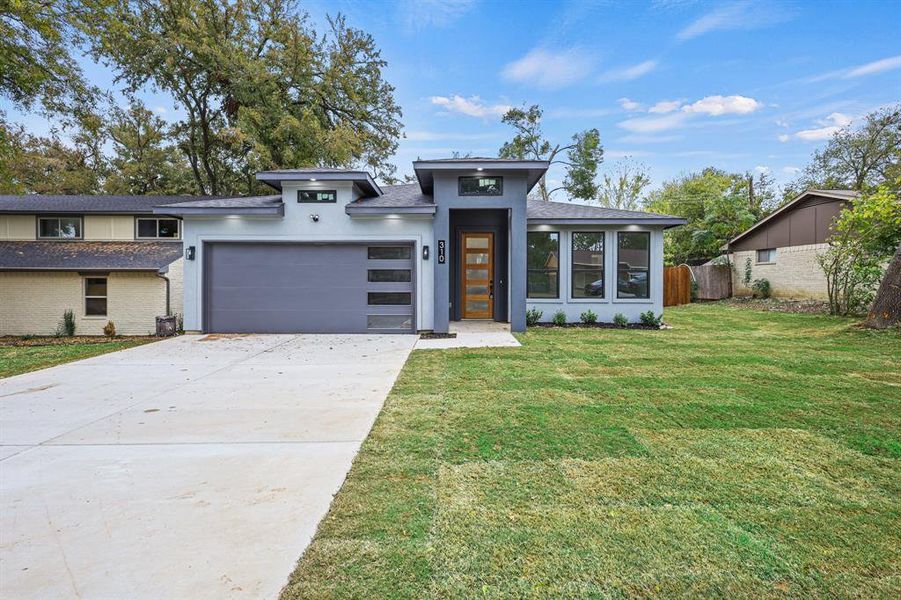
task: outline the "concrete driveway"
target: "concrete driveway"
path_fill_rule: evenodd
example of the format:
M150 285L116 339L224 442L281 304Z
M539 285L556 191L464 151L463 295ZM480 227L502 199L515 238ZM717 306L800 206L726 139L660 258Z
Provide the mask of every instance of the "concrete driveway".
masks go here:
M0 598L270 598L276 596L329 506L416 340L415 336L339 335L271 335L263 336L187 336L0 380Z

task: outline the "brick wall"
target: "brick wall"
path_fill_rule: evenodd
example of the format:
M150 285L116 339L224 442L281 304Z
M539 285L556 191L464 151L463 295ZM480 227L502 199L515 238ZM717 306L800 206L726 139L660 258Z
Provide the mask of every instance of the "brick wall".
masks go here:
M102 329L109 320L113 321L119 334L128 335L149 334L155 332L155 316L165 315L165 282L153 273L110 273L108 277L108 315L103 317L88 317L84 315L83 277L75 272L0 272L0 335L53 334L66 309L73 309L76 317L76 335L102 335ZM168 275L172 281L172 312L181 311L181 266L173 264Z
M733 253L731 257L733 264L733 295L738 296L751 295L752 290L743 284L744 273L747 258L751 259L752 280L764 278L769 280L774 297L826 299L827 295L825 275L816 260L816 256L827 248L827 243L777 248L775 264L757 264L756 259L756 251L745 251Z

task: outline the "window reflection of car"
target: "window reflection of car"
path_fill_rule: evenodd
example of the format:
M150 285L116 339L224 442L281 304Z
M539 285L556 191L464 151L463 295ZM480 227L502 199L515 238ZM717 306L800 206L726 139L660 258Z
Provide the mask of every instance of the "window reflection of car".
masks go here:
M626 263L619 263L617 273L618 285L619 291L642 296L647 288L648 275L645 269L640 270L632 267Z
M604 288L604 282L603 278L590 283L584 285L584 289L586 296L602 296Z

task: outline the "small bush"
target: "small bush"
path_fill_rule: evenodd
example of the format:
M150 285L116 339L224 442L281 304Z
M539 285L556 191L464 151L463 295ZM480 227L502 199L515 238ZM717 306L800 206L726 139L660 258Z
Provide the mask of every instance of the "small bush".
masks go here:
M543 315L543 312L535 308L531 308L526 313L526 322L527 326L535 326L540 320Z
M753 296L757 298L761 298L765 299L771 297L771 286L769 281L764 278L754 280L754 281L751 287L753 292Z
M104 327L103 332L107 337L111 338L115 337L116 333L116 327L112 321L108 321Z
M649 310L640 314L640 320L642 324L649 326L656 327L660 327L662 320L662 313L660 316L656 316L652 310Z
M552 321L555 325L560 326L566 325L567 321L566 314L561 310L556 311L552 317Z
M750 287L752 279L752 261L750 257L746 259L743 277L742 281L745 287Z
M60 337L72 337L75 335L76 327L76 323L74 313L71 309L65 310L61 321L58 323L55 336Z
M178 334L184 334L184 325L183 314L179 313L176 313L176 323L177 323L176 327ZM528 312L527 314L527 320L528 318Z
M597 314L592 311L591 309L581 313L580 318L581 322L587 324L593 324L597 322Z
M620 327L625 327L630 323L627 317L621 313L617 313L613 318L613 323Z

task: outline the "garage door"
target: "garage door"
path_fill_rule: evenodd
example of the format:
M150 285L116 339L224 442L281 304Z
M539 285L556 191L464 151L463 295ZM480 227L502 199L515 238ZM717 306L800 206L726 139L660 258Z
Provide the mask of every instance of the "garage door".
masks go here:
M409 244L293 244L261 243L215 243L204 246L205 292L204 329L209 332L232 333L297 333L410 332L414 330L413 249Z

